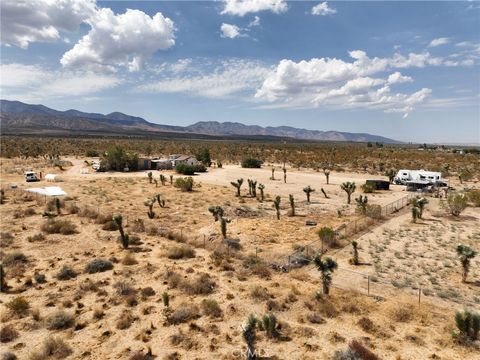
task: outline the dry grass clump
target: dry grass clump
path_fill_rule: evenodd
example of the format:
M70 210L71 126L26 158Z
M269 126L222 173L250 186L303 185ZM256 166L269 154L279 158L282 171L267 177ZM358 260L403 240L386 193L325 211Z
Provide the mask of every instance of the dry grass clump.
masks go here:
M172 270L167 270L167 271L164 275L164 277L168 284L170 288L177 288L183 280L183 277L178 273Z
M363 317L359 319L358 324L364 331L368 333L372 333L376 331L376 327L372 320L366 317Z
M2 247L9 246L13 243L14 237L10 232L1 232L0 235L0 242L2 245Z
M155 295L156 293L152 287L146 287L142 289L141 292L142 297L145 298L150 297Z
M128 329L136 319L131 312L127 311L127 312L122 313L117 320L116 324L116 328L120 330Z
M64 265L59 271L56 276L57 279L62 280L69 280L75 278L76 278L77 274L72 267L68 266L69 265Z
M87 264L85 268L85 272L90 274L94 273L103 272L113 269L113 265L111 261L106 260L98 258L92 260Z
M3 256L2 261L4 266L11 266L20 264L24 264L28 262L27 258L22 252L18 251L13 251L15 252L8 253Z
M18 296L13 299L9 302L5 304L8 309L14 314L18 316L22 317L28 314L30 307L30 305L27 299L21 296Z
M181 303L176 309L175 309L169 318L169 321L173 324L178 324L186 322L197 318L200 316L198 307L194 304Z
M73 326L75 321L74 316L62 310L59 310L49 316L46 320L47 328L51 330L55 330L66 329Z
M55 337L48 337L44 342L41 350L33 353L29 359L32 360L62 359L66 358L74 352L62 339Z
M204 299L201 304L202 310L204 315L209 316L213 318L218 318L222 317L223 312L216 300L210 299Z
M121 261L122 264L128 266L134 265L138 264L138 262L133 254L127 252Z
M9 342L15 340L18 336L19 335L18 333L12 325L4 325L0 330L0 342L4 343Z
M118 226L117 225L113 220L110 220L102 224L102 230L109 231L116 231L118 230Z
M205 274L201 274L194 279L190 281L184 279L180 284L181 289L187 293L191 295L206 295L210 294L214 291L216 284L211 278L210 275L203 273Z
M263 301L270 299L270 294L269 294L267 289L261 286L257 285L253 287L250 293L251 297L256 300Z
M187 334L183 333L180 329L178 332L170 336L170 341L171 345L176 346L180 346L186 350L190 350L195 348L198 344L192 338L192 337ZM175 356L173 359L177 359Z
M37 233L37 234L30 236L27 237L27 241L30 242L36 242L45 240L45 235L42 233Z
M174 260L185 258L194 258L195 256L195 251L191 246L184 244L176 246L174 246L170 247L167 251L165 255L170 259L176 259Z
M122 296L136 295L136 290L128 283L123 281L116 282L113 286L116 290L117 295Z
M112 227L112 230L118 230L118 226L116 224L113 220L113 214L102 214L98 213L95 219L95 223L98 224L103 224L104 226L108 224Z
M51 219L46 222L47 223L42 224L41 229L44 232L48 234L58 234L69 235L73 234L77 232L75 224L68 220L62 219Z
M398 307L396 307L390 311L390 315L393 320L397 322L408 322L412 320L414 316L414 309L412 305L410 304L403 304L402 306Z

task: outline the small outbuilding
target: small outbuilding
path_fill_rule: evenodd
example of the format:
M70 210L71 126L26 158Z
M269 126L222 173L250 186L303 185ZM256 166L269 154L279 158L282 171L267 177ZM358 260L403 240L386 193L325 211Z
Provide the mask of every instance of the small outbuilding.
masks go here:
M366 185L372 186L375 190L389 190L390 182L386 180L366 180Z

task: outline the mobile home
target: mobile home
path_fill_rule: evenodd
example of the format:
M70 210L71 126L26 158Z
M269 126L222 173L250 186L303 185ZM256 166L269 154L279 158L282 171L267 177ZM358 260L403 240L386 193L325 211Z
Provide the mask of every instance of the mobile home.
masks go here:
M398 184L405 185L409 182L414 181L423 181L428 182L432 184L443 182L440 172L435 172L423 170L411 170L403 169L399 170L394 179L395 183Z

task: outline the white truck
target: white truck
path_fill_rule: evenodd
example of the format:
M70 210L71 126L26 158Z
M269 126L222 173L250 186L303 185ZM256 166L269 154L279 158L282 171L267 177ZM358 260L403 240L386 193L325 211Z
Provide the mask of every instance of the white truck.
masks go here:
M398 171L394 179L394 182L399 185L406 185L407 182L416 181L428 182L434 184L439 183L443 183L442 177L440 172L435 172L423 170L409 170L403 169Z
M24 175L26 182L35 182L40 180L38 178L36 172L32 171L26 171L24 174Z

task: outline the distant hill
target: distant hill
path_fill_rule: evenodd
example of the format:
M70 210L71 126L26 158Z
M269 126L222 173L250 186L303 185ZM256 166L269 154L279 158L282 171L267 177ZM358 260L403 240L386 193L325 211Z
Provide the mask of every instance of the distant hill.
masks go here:
M363 133L353 133L333 131L324 131L301 129L286 126L274 127L264 127L233 122L221 122L212 121L200 122L184 127L180 126L162 125L149 122L142 118L128 115L118 112L113 112L109 114L89 113L74 110L60 111L49 108L43 105L32 105L18 101L0 100L0 126L2 134L30 134L34 133L49 134L73 134L80 133L87 134L120 135L167 136L178 137L182 134L191 138L194 134L206 136L239 138L237 137L270 138L289 138L305 140L324 141L377 142L388 143L399 143L394 140L380 136Z

